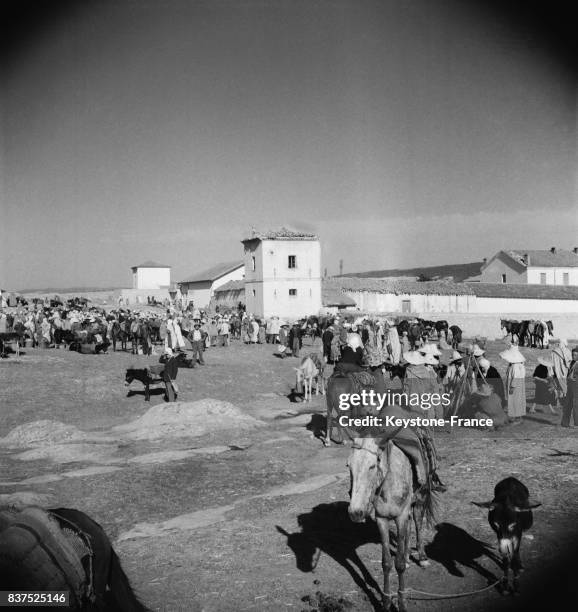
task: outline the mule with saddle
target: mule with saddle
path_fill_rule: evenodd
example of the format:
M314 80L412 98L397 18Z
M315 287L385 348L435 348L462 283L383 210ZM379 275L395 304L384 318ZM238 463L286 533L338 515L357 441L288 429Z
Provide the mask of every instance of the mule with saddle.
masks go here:
M29 505L21 506L0 507L0 591L23 592L35 591L52 592L59 591L68 593L68 603L58 605L74 611L121 612L144 612L148 610L136 596L106 533L98 523L79 510L68 508L45 509Z
M411 525L413 521L416 535L417 563L423 567L429 566L422 535L424 518L432 525L435 521L436 494L446 490L437 476L437 455L433 440L425 428L399 426L395 419L403 420L415 415L398 406L385 405L381 410L376 406L354 406L353 402L343 411L343 398L366 391L383 391L377 379L368 372L351 372L344 375L330 377L327 391L327 428L325 445L329 447L332 439L342 443L344 436L351 440L352 450L348 462L351 481L349 515L354 522L363 522L368 518L374 519L378 527L382 543L383 595L383 608L390 611L392 603L389 575L394 565L398 575L398 609L402 612L406 611L405 571L408 565L411 547ZM392 520L397 526L397 549L394 563L391 555L389 529ZM368 416L378 417L383 420L377 425L352 425L348 418L359 419ZM348 425L338 424L339 436L333 437L333 422L335 413L346 416ZM395 425L385 425L388 415Z

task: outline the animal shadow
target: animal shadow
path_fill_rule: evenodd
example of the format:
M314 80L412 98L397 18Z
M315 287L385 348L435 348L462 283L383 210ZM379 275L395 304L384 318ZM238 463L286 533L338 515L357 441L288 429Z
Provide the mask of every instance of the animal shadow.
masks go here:
M366 595L375 610L381 610L381 590L378 584L357 554L357 548L367 543L380 544L381 540L376 524L372 521L361 523L352 523L347 512L348 502L341 501L317 506L310 512L302 514L296 518L301 531L290 534L280 526L276 526L277 531L287 538L287 544L295 555L297 568L303 572L313 572L323 551L348 571L357 585Z
M132 390L132 389L127 392L127 399L136 395L140 395L144 397L146 396L145 389L139 390ZM157 388L152 388L149 392L151 396L156 395L165 395L166 393L164 388L159 387Z
M489 545L472 537L464 530L450 523L443 522L435 526L436 533L432 542L425 546L426 553L429 558L442 564L451 575L459 577L465 577L458 565L474 570L490 583L494 582L498 579L493 573L484 568L478 560L486 557L500 566L500 561L497 555Z

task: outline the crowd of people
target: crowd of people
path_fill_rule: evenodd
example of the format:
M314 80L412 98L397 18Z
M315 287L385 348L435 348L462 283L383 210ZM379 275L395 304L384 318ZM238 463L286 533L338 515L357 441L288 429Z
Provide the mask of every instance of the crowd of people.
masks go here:
M66 344L80 352L105 353L126 335L133 351L151 354L154 345L160 345L166 354L185 351L187 338L196 362L204 366L204 352L211 347L228 347L234 338L249 344L277 344L280 357L300 356L305 335L320 339L325 363L334 365L337 374L368 370L377 376L378 384L385 385L384 372L403 372L403 389L409 393L444 392L460 398L459 410L492 418L495 424L520 423L523 416L539 409L555 413L562 408L562 426L578 425L578 347L570 348L563 337L545 358L542 354L532 375L535 383L534 399L528 401L526 390L526 359L517 345L513 344L499 355L506 366L505 379L488 360L485 349L475 344L463 350L453 350L446 364L440 363L441 352L437 345L425 340L411 348L406 331L399 335L395 321L386 318L378 320L363 319L356 324L344 320L339 316L322 321L315 319L300 319L290 324L277 317L259 318L245 312L243 308L211 315L203 311L193 309L181 310L170 304L167 308L132 312L128 307L108 310L83 302L70 307L36 302L13 309L0 308L0 334L16 332L33 347L49 348ZM439 408L437 416L447 416L448 409L442 415Z

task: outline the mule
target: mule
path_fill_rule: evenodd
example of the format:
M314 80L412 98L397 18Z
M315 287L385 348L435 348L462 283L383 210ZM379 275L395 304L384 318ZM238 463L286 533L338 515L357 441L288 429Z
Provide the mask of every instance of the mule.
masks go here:
M370 516L374 517L380 534L382 549L383 586L382 599L383 609L387 612L393 607L389 576L393 566L389 533L390 521L394 521L397 528L397 547L395 559L395 566L398 576L398 612L406 612L405 573L409 560L411 545L411 520L415 523L418 564L423 568L429 565L422 536L423 521L427 514L428 521L434 522L433 499L431 490L418 486L414 478L412 465L408 457L391 441L386 442L383 449L374 438L355 438L352 447L348 462L351 481L350 501L348 511L352 521L358 523L363 522Z
M62 533L58 539L51 538L50 543L40 540L39 545L48 553L53 552L58 554L49 556L55 565L53 572L38 572L38 568L33 566L29 567L23 562L4 567L0 575L0 588L14 590L47 590L46 577L50 576L53 583L63 572L67 583L74 584L72 570L83 567L84 575L85 592L70 593L70 601L74 604L68 609L97 612L148 612L149 609L142 604L132 588L119 559L106 533L98 523L81 511L69 508L56 508L45 510L50 518L56 521L55 530ZM7 539L15 550L3 550L4 553L17 559L22 553L24 558L31 553L30 549L21 552L18 548L18 538ZM67 565L59 565L59 560L70 559L69 554L75 555L78 560L74 567ZM31 531L34 536L40 538L40 532ZM23 524L25 530L34 529Z
M501 329L505 330L506 333L504 337L511 335L511 340L514 344L514 336L517 336L519 342L520 322L516 320L504 320L500 320Z

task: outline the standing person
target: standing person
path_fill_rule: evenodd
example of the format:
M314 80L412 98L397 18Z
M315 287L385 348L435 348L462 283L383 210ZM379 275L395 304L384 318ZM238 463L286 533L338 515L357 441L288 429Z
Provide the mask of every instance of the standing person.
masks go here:
M250 342L255 345L258 341L259 331L259 325L255 319L251 319L249 326L250 338Z
M510 348L500 354L501 358L508 363L505 388L507 400L507 407L508 415L512 424L520 424L522 419L526 412L525 374L526 374L524 363L525 359L519 350L518 345L512 345Z
M301 327L299 321L296 321L291 329L291 346L292 352L294 357L299 357L299 352L302 346L302 336Z
M209 326L210 346L213 347L217 347L218 327L216 320L212 319Z
M279 335L279 351L283 360L286 356L287 351L289 344L289 335L286 323L280 326L278 337Z
M445 392L451 394L457 391L458 386L462 380L466 370L463 362L463 358L462 354L455 350L454 350L451 357L443 382Z
M204 346L205 342L203 333L201 330L201 326L197 323L193 326L193 330L189 334L189 341L191 342L193 357L192 355L193 361L197 361L201 365L205 365L203 354L204 352Z
M572 416L574 427L578 427L578 347L574 347L571 352L571 361L568 372L567 379L567 394L565 400L561 425L563 427L570 427L570 420Z
M531 413L535 413L537 404L548 407L552 415L557 413L553 407L556 403L556 394L553 379L552 363L538 356L538 364L533 373L533 377L535 384L535 393L534 402L529 411Z
M259 327L258 336L258 343L263 344L265 344L267 340L265 323L261 319L261 323Z
M411 344L408 337L408 333L407 331L403 331L402 333L402 337L400 341L402 354L406 353L411 352Z
M271 333L271 341L274 345L276 343L278 338L277 338L280 332L280 322L279 317L275 316L272 318L270 331Z
M559 345L552 350L552 357L554 381L557 394L557 398L563 408L565 402L565 398L567 393L567 378L570 365L572 358L571 353L567 346L567 341L563 338L559 338Z
M387 351L390 356L393 365L398 365L401 359L402 351L402 346L399 337L397 327L392 324L387 327L386 343ZM409 342L407 342L407 347L404 352L409 351Z
M504 384L501 376L495 367L491 365L490 361L487 358L483 357L479 359L478 363L480 370L486 381L492 388L495 393L500 397L503 407L505 408L507 404L504 388ZM478 375L478 377L482 383L481 378Z
M229 337L230 339L230 326L228 321L225 317L221 323L220 329L220 333L222 340L223 346L229 346L230 342Z
M274 337L272 333L272 327L274 319L274 317L272 317L266 320L266 343L274 343Z
M322 336L323 354L326 363L333 363L331 355L331 346L334 335L334 329L333 325L329 325L329 327L324 331Z

